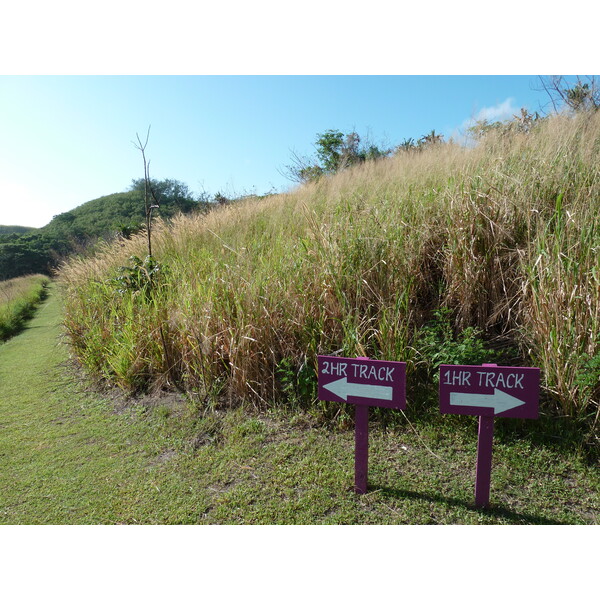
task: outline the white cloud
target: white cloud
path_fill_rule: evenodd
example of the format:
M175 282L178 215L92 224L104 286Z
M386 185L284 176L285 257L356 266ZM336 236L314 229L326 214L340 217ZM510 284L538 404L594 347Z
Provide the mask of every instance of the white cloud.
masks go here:
M517 106L514 103L514 98L510 97L503 102L491 107L485 107L479 111L475 117L465 122L471 122L479 120L484 120L493 121L502 120L509 118L519 110Z
M514 102L514 98L510 97L493 106L481 108L476 114L464 120L460 126L454 129L450 136L456 143L464 143L468 142L466 133L469 127L471 127L476 121L487 120L488 122L501 121L512 118L515 114L519 113L519 107Z

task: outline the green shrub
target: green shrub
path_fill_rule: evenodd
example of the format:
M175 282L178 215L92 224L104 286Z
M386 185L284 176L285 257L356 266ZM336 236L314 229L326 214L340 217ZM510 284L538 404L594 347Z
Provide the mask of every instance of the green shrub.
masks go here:
M305 406L315 399L317 394L317 375L313 367L308 364L306 360L298 367L292 359L285 358L278 363L277 372L284 396L285 396L290 404L297 404Z
M159 283L160 278L165 271L165 267L158 262L153 256L148 255L143 260L136 256L131 256L129 260L132 266L123 266L118 269L119 275L110 280L119 293L134 292L142 292L148 296L154 287Z
M437 384L439 380L439 365L446 364L477 365L495 362L500 355L497 351L486 348L479 329L471 326L455 334L451 321L452 311L446 307L434 311L434 319L425 325L417 335L416 346L421 358L419 362L426 372Z
M577 387L582 395L587 396L588 401L586 404L598 405L600 402L600 349L595 355L591 356L585 354L583 357L583 363L578 373L576 380ZM600 348L600 338L597 343L597 348Z

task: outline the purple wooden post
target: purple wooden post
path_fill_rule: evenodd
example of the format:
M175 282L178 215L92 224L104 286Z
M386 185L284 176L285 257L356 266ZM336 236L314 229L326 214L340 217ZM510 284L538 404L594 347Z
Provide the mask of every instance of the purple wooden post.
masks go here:
M479 421L476 477L475 494L475 505L479 508L484 508L489 504L491 476L492 456L492 452L494 425L494 416L480 416Z
M485 508L489 505L492 459L494 421L495 417L504 417L537 419L539 414L539 393L540 369L531 367L505 367L487 363L480 366L472 365L440 365L440 410L442 414L479 415L479 421L475 494L475 504L477 508Z
M368 416L369 406L375 406L402 410L406 408L406 362L370 360L366 357L350 358L318 355L318 400L341 402L355 405L355 493L366 494L368 483Z
M368 415L369 407L365 405L357 405L355 407L355 492L359 494L363 494L367 492L368 467Z

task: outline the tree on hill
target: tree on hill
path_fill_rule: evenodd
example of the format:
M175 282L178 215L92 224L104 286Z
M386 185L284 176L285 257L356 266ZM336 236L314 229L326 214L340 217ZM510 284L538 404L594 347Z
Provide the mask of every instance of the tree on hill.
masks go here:
M443 134L436 134L435 129L432 129L429 133L421 137L419 141L419 145L427 147L428 146L437 145L443 143Z
M188 212L197 208L197 201L187 185L180 181L173 179L166 179L162 180L150 179L149 182L156 197L160 204L168 204L184 212ZM145 186L145 178L133 179L129 190L143 193Z
M336 129L328 129L323 134L318 134L315 143L316 157L310 158L303 158L292 152L293 164L286 166L282 173L287 178L293 181L302 183L315 180L324 175L330 175L353 165L370 160L375 160L387 156L391 153L390 149L381 148L373 143L364 144L356 130L345 134Z
M411 152L419 148L418 147L413 137L409 138L405 138L402 143L397 146L394 150L394 153L397 154L401 152Z
M54 216L50 223L42 228L29 231L25 228L3 227L0 231L0 280L36 272L50 274L66 255L92 247L98 238L110 239L116 234L128 237L144 227L145 217L143 194L140 190L140 180L134 180L129 191L112 194L89 201L67 212ZM179 213L189 213L197 211L206 211L209 204L204 197L196 201L186 184L173 179L151 180L160 200L160 216L167 220Z
M555 112L557 112L564 107L574 112L595 111L600 108L600 82L596 76L588 76L582 77L578 76L574 82L570 81L564 76L552 75L554 76L540 77L541 88L548 96Z

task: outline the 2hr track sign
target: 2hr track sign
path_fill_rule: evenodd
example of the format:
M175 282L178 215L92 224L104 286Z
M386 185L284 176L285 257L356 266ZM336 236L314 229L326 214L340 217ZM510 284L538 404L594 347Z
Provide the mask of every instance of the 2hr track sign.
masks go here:
M362 405L399 409L404 409L406 405L406 363L355 358L349 358L330 356L318 356L318 397L322 400L341 402Z
M369 405L403 410L406 406L406 362L381 361L364 358L350 358L330 356L318 356L318 399L326 401L342 402L355 405L355 493L363 494L367 492L368 474L368 423Z

